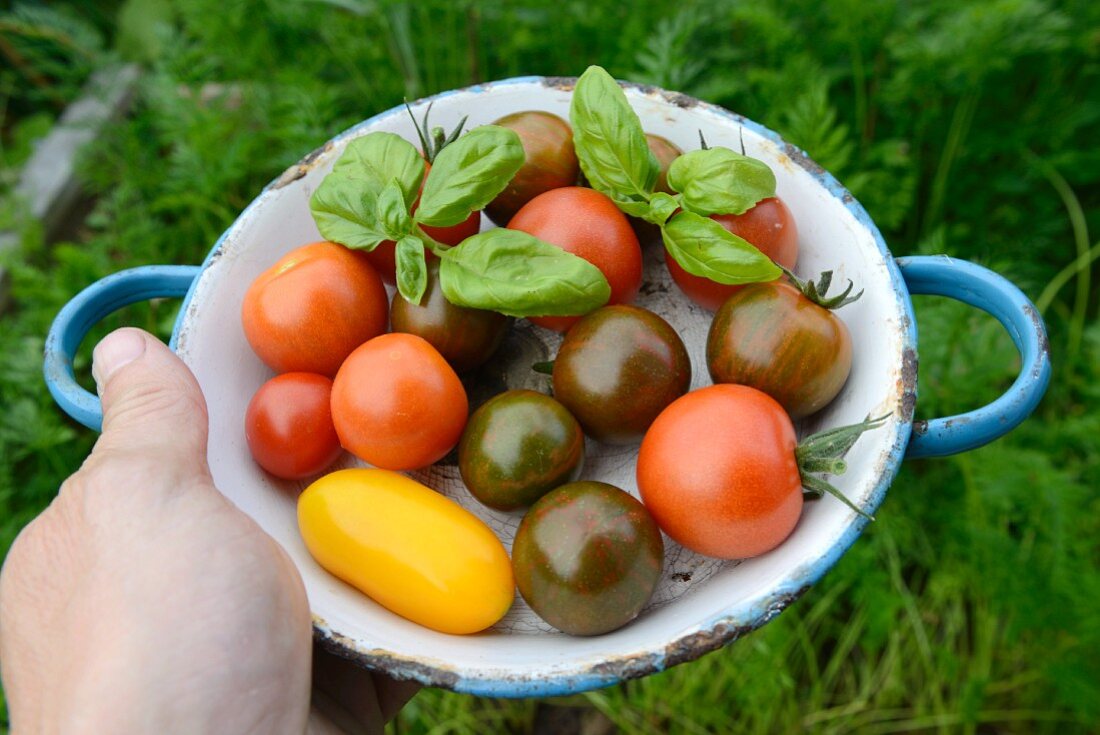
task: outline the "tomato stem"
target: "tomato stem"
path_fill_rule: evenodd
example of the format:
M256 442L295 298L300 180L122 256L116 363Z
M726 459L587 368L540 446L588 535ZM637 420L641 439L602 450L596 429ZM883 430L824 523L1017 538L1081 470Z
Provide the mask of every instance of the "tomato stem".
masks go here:
M417 224L414 230L413 235L421 240L427 249L437 256L441 256L443 252L447 251L452 247L436 240L426 233L422 226Z
M531 366L531 369L536 372L547 375L553 375L554 361L545 361L536 363Z
M869 415L862 423L834 428L820 432L809 437L798 446L795 453L803 486L807 491L806 496L812 500L821 497L826 493L834 496L860 515L872 521L873 517L858 507L838 489L815 473L839 475L847 471L847 465L843 458L864 432L881 427L892 414L888 414L872 419Z
M853 296L849 296L854 287L854 283L850 279L846 289L838 295L826 298L826 294L832 282L833 272L829 271L822 272L817 283L811 280L805 281L801 280L790 270L777 262L778 266L800 292L813 303L830 310L834 310L858 300L865 293L863 289Z
M417 120L406 99L404 104L413 124L422 147L424 158L429 164L434 163L435 159L442 150L458 138L467 121L468 116L464 116L457 126L450 134L446 134L444 129L439 126L432 128L429 124L429 117L434 101L429 103L421 120Z

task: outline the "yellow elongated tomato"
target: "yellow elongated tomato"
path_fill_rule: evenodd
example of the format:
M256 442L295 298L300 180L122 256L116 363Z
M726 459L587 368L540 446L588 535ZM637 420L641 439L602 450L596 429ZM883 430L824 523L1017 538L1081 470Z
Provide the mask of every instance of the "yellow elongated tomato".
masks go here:
M312 483L298 498L298 526L309 552L325 570L352 585L389 610L419 624L444 633L465 634L481 631L498 621L507 612L514 598L514 579L507 551L489 527L450 499L399 473L378 469L346 469L329 474Z

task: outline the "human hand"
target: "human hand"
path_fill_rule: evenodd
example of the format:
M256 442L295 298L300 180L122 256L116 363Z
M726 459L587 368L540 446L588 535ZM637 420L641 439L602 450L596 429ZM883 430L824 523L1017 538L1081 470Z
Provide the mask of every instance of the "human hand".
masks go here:
M312 661L311 620L305 592L296 568L281 547L214 487L206 460L207 411L200 389L187 367L159 341L138 329L123 329L109 335L95 348L93 369L104 408L103 432L85 464L61 486L57 499L16 538L0 574L0 666L14 733L293 733L312 732L376 732L417 688L367 673L320 650ZM311 683L319 709L310 713Z

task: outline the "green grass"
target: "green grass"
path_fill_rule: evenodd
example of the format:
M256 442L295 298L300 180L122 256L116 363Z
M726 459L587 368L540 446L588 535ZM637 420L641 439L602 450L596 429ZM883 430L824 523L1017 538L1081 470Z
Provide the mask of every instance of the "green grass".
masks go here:
M405 98L520 74L574 75L599 62L617 76L685 91L735 110L779 131L838 176L867 207L896 255L943 252L983 263L1012 279L1039 304L1049 325L1055 379L1039 411L1017 431L988 447L957 457L906 463L872 525L824 579L775 621L731 646L658 675L560 701L496 701L431 690L421 693L390 728L399 733L531 732L545 707L594 707L624 732L1086 733L1100 730L1100 505L1094 481L1100 466L1100 332L1094 274L1100 213L1100 97L1100 9L1091 2L1029 0L905 3L890 0L666 2L639 7L585 2L480 3L341 0L133 0L82 4L48 17L0 12L0 38L22 51L29 66L0 68L0 193L40 132L91 69L122 55L148 66L135 110L83 164L96 207L74 241L47 248L29 227L13 270L15 307L0 323L0 555L87 454L94 437L59 415L39 375L43 337L54 314L79 288L108 273L139 263L198 263L216 238L267 181L336 132ZM991 318L940 299L919 298L921 418L966 411L997 397L1014 379L1016 360L1011 341ZM168 335L174 304L132 307L100 327L88 342L118 323L139 324ZM192 91L208 81L234 85L240 96L201 101ZM16 221L17 205L0 203L0 223ZM87 375L87 344L76 367Z

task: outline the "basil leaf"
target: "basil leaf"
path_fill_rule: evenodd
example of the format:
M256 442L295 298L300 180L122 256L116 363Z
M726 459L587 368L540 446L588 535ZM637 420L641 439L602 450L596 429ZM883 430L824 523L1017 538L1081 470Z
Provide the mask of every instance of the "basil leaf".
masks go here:
M350 141L326 180L334 177L361 180L364 186L379 192L393 180L397 180L402 192L407 211L414 203L425 173L424 160L414 146L396 134L383 132L374 132Z
M663 225L680 207L679 201L671 196L663 192L656 192L653 196L649 203L649 210L644 216L645 220L654 224Z
M398 290L403 297L412 304L419 304L426 290L427 284L427 271L426 258L424 246L420 239L414 236L408 235L397 240L395 249L396 281Z
M397 240L410 233L414 224L403 198L403 193L397 180L393 178L388 185L381 191L376 203L376 211L380 228L388 235L388 239Z
M662 237L668 253L687 272L719 283L735 285L753 282L774 280L782 275L780 268L756 248L745 240L729 232L714 220L683 210L673 217L662 229Z
M646 201L611 199L618 209L628 215L644 219L648 216L651 210L650 204Z
M314 220L321 234L325 239L342 244L348 247L370 251L382 242L391 239L377 216L378 198L376 191L365 187L363 181L334 176L329 174L310 198L310 206Z
M476 128L447 146L438 154L427 177L415 218L418 223L435 227L456 225L466 219L472 211L480 210L495 198L508 184L525 161L525 153L518 134L500 126L488 125Z
M684 207L700 215L721 214L742 214L763 199L775 195L776 181L774 173L767 164L724 147L713 147L707 149L690 151L676 158L669 167L668 180L670 187L681 194Z
M619 202L624 201L648 201L660 171L659 164L648 146L640 120L629 104L623 91L612 77L600 66L590 66L578 80L573 93L570 112L575 149L582 169L592 187Z
M610 287L604 275L596 266L579 257L521 231L498 228L471 237L441 254L440 283L445 297L455 305L496 311L511 316L561 316L585 314L605 304L610 297Z

